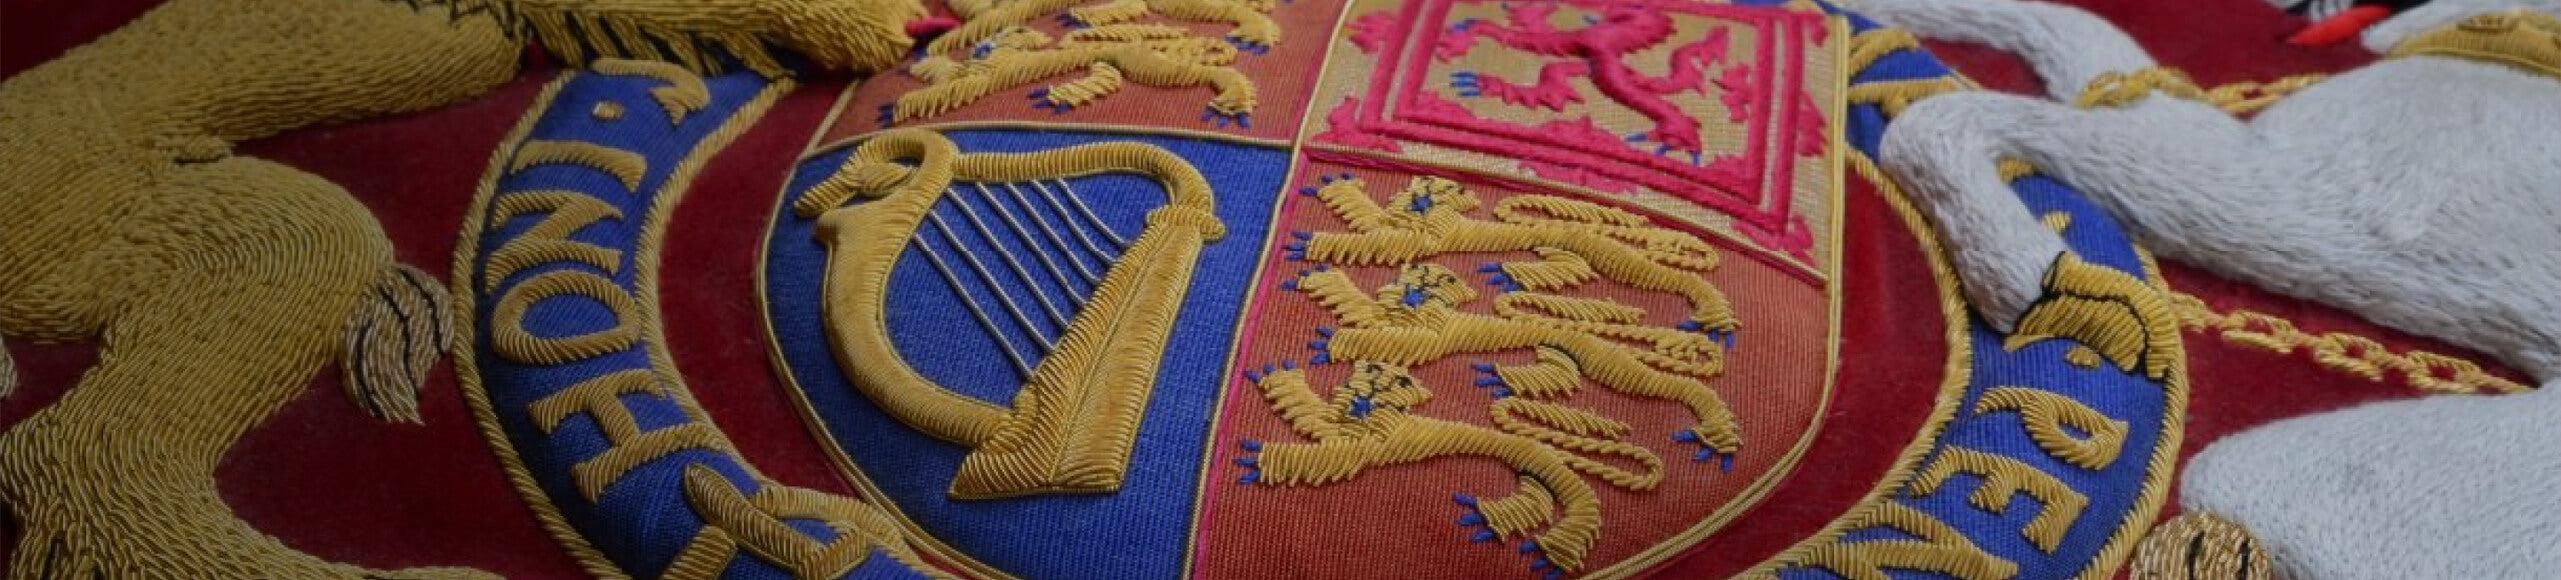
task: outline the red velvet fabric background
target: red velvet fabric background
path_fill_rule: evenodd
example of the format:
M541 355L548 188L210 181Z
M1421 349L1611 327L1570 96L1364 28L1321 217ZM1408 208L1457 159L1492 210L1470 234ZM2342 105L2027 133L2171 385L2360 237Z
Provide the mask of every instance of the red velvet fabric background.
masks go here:
M222 471L222 491L244 518L300 549L332 559L376 567L454 565L478 567L515 578L565 579L585 576L535 524L472 425L447 368L440 367L423 397L424 426L387 426L364 419L328 377L241 442ZM754 248L779 183L845 80L817 79L783 101L705 171L673 220L667 261L686 265L665 289L667 336L693 391L753 462L784 483L843 493L849 490L802 428L770 366L751 294ZM477 100L429 113L293 133L244 145L241 152L309 170L340 184L374 209L406 262L441 275L448 269L461 219L492 148L528 105L549 70L537 64L523 78ZM2340 69L2371 58L2356 48L2303 49L2278 42L2298 22L2254 0L2079 0L2082 4L2132 32L2165 64L2184 68L2206 85ZM2368 382L2320 369L2306 356L2279 356L2227 345L2210 335L2188 334L2195 388L2185 448L2190 453L2216 438L2275 419L2417 393L2396 384ZM0 0L0 75L14 74L110 30L156 3L152 0ZM2346 331L2381 338L2391 347L2463 352L2384 330L2332 310L2280 298L2174 265L2167 268L2174 285L2220 308L2240 307L2291 318L2309 332ZM60 395L96 357L89 347L8 342L21 367L23 389L0 403L0 427L14 424ZM1996 89L2032 92L2036 81L2009 56L1969 47L1933 46L1951 65ZM1909 433L1869 433L1878 445L1900 446ZM0 527L0 552L14 544L14 523ZM1808 466L1796 478L1822 477L1821 466Z

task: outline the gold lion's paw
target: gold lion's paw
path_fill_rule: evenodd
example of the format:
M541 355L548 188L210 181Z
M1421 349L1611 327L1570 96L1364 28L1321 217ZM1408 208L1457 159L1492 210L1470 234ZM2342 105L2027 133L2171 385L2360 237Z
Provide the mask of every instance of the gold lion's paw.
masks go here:
M2071 252L2060 255L2047 271L2042 283L2043 293L2023 314L2003 347L2012 350L2049 339L2070 339L2088 350L2075 353L2092 353L2124 369L2140 372L2153 380L2168 379L2181 349L2178 321L2164 291L2136 277L2114 269L2085 262Z

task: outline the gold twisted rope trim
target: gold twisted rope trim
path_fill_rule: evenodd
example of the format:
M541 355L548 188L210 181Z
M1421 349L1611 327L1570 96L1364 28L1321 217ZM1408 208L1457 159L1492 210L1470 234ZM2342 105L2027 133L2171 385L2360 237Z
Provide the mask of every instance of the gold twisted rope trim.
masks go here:
M2095 77L2073 104L2082 109L2123 107L2142 100L2155 92L2170 96L2201 101L2233 114L2245 114L2259 111L2286 97L2327 79L2327 74L2310 74L2291 76L2267 83L2238 82L2201 90L2182 70L2166 67L2152 67L2129 72L2108 72Z
M2228 343L2279 354L2309 351L2316 362L2327 370L2353 375L2372 381L2381 381L2397 372L2408 386L2422 391L2460 394L2515 393L2531 390L2524 385L2487 372L2475 362L2427 351L2412 350L2394 354L2377 340L2353 334L2337 332L2314 334L2302 331L2288 319L2243 309L2220 313L2193 295L2174 293L2168 298L2183 327L2190 332L2214 333Z

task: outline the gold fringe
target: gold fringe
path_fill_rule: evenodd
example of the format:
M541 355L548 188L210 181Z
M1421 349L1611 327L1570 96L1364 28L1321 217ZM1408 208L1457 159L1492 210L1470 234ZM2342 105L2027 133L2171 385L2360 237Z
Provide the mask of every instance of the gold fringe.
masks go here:
M2129 574L2130 580L2266 580L2274 578L2272 557L2249 531L2238 524L2210 513L2191 513L2181 515L2155 527L2141 543Z

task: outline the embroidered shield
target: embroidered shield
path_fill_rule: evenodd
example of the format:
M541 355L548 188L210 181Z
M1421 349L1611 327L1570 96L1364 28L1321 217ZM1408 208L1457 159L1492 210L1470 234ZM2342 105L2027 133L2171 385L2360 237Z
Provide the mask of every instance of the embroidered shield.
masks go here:
M1957 83L1901 36L1812 3L1137 0L953 4L961 20L902 70L851 85L774 202L758 265L758 293L777 367L810 431L855 490L852 498L785 487L760 474L691 400L652 330L657 229L697 165L781 89L744 74L700 80L607 71L567 79L501 161L470 238L478 378L490 419L572 547L641 577L927 573L986 578L1503 577L1875 577L1890 569L1973 577L2067 578L2110 568L2157 507L2185 391L2176 356L2158 350L2142 260L2102 216L2048 180L2021 179L2023 200L2058 217L2077 253L2024 336L2001 337L1966 317L1935 240L1872 165L1877 135L1900 104Z

